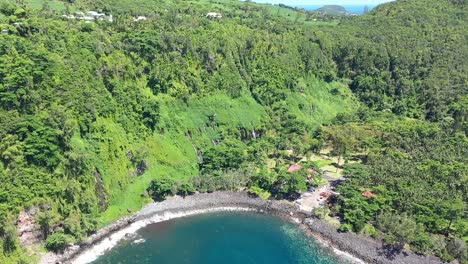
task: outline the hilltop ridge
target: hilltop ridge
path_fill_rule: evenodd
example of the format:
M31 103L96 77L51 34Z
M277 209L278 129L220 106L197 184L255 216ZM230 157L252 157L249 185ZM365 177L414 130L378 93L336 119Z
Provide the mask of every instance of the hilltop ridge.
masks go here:
M348 12L345 7L338 5L325 5L313 11L318 12L325 14L333 15L338 16L344 16L352 14Z

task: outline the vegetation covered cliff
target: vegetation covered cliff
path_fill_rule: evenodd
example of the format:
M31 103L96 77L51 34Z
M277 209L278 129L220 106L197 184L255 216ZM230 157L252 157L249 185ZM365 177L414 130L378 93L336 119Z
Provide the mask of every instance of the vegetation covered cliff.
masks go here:
M358 156L361 162L344 164L346 180L339 186L340 198L332 202L329 214L343 217L342 229L383 237L389 243L400 246L407 244L416 251L466 263L468 228L466 213L468 178L466 124L468 60L466 2L462 1L407 0L382 5L363 16L342 19L339 23L301 20L302 13L247 2L229 1L90 1L78 0L71 3L55 1L3 1L0 5L0 221L0 263L32 262L26 249L18 241L17 220L20 213L29 210L49 250L60 250L65 244L79 241L100 227L138 208L153 198L162 198L166 195L246 187L281 198L288 198L307 187L302 173L287 173L287 166L327 147L347 161ZM85 19L87 11L103 12L109 19Z

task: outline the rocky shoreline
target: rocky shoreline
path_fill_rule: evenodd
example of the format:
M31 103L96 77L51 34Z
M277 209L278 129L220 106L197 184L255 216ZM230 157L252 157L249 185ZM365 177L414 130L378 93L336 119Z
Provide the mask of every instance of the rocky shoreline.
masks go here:
M325 222L319 219L318 219L312 217L304 219L303 223L311 234L319 239L323 240L331 246L349 254L367 263L390 264L438 264L445 263L436 257L420 255L408 250L397 251L387 246L381 241L367 237L362 236L349 232L343 233L337 232L336 228Z
M112 243L116 243L118 239L111 237L119 233L126 236L143 226L155 222L168 220L173 218L213 211L246 210L254 210L278 216L295 222L305 228L308 232L336 249L346 252L369 263L417 263L438 264L442 262L436 258L421 256L405 251L398 253L389 254L379 241L349 233L338 233L335 228L320 220L312 218L308 215L300 211L298 207L292 203L286 201L266 200L251 197L246 192L215 192L213 193L196 194L184 198L180 197L173 197L161 202L156 202L148 204L139 211L132 215L121 219L108 226L101 229L80 244L71 246L62 254L47 253L40 260L40 264L65 263L72 263L85 253L92 254L91 250L101 244L108 248L112 247Z

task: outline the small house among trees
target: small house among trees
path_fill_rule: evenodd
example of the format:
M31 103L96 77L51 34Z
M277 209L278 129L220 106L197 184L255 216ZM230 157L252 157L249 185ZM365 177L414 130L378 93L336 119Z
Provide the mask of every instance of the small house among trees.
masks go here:
M301 169L302 168L301 165L297 164L293 164L295 165L291 165L288 169L287 171L289 172L293 172Z
M363 196L367 198L370 198L375 196L375 194L370 191L366 191L362 193L362 197Z

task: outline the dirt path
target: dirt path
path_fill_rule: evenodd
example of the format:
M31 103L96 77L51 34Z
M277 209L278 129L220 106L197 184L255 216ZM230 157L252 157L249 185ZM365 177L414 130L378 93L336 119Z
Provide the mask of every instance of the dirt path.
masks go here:
M296 199L296 205L297 203L300 209L300 210L309 213L311 213L314 209L322 206L326 200L327 199L320 195L322 192L330 193L331 189L330 183L325 185L317 189L313 192L307 192L302 195L297 201Z

